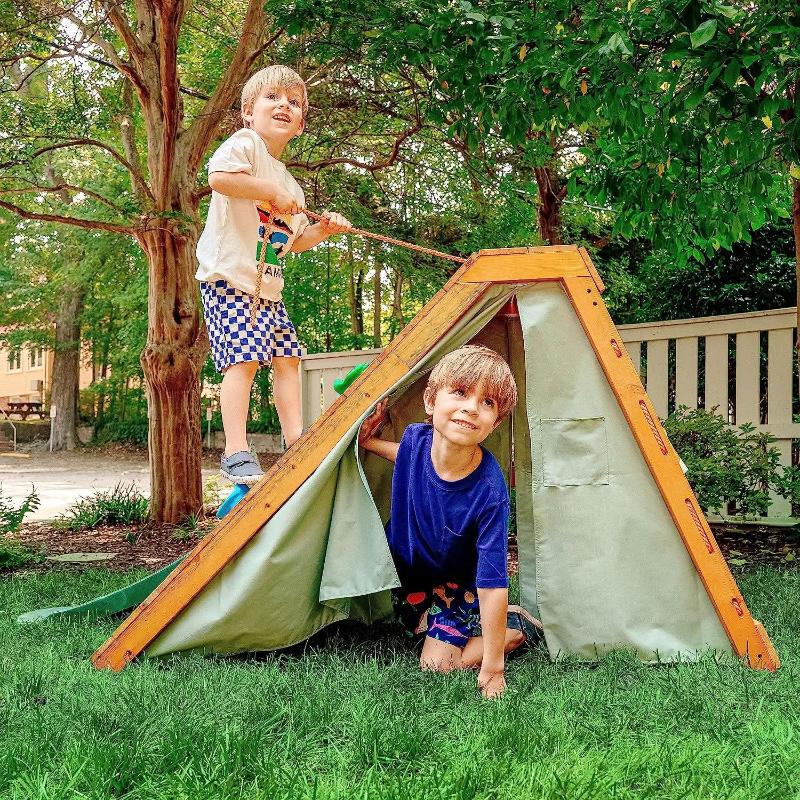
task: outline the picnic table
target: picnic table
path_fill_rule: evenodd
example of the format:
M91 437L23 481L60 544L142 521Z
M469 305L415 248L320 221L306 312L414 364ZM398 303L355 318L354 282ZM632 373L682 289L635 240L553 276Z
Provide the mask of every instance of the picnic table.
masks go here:
M40 419L44 419L44 403L37 401L28 401L14 402L8 401L6 411L9 416L17 416L24 421L30 416L35 416Z

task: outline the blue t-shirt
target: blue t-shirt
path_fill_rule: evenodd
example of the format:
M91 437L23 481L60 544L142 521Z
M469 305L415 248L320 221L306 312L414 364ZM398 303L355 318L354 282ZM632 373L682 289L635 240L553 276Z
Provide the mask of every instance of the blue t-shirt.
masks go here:
M507 564L509 501L503 474L495 458L483 447L482 461L472 473L457 481L445 481L436 474L431 457L433 427L429 424L411 424L405 430L396 459L393 477L391 514L387 532L388 542L403 588L410 591L425 590L446 581L473 588L504 588L508 586Z

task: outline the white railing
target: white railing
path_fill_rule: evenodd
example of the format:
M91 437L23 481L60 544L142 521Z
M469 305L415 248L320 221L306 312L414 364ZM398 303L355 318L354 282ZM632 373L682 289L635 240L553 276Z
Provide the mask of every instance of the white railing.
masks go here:
M800 440L800 423L793 422L793 406L798 400L798 380L794 352L796 308L690 319L654 322L619 326L620 334L633 361L637 364L651 401L662 419L679 405L716 409L734 424L753 423L759 431L769 431L777 440L781 463L791 465L793 440ZM305 355L302 359L303 420L305 427L318 418L337 396L331 384L357 364L372 361L381 349ZM768 516L787 519L791 514L790 502L775 496ZM728 389L732 383L735 388L731 396Z

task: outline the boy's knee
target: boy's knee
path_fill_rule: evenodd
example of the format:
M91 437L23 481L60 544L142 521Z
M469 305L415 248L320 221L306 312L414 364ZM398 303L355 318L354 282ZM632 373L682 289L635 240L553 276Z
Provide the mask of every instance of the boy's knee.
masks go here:
M423 654L420 658L419 667L424 671L431 671L443 673L448 673L460 667L460 659L458 664L453 657L430 657Z

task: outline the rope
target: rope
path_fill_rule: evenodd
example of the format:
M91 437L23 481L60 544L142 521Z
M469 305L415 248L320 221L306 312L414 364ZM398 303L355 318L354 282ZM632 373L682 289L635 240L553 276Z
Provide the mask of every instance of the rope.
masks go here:
M466 259L436 250L353 227L347 233L361 236L397 246L403 247L413 251L435 256L460 264L466 263ZM256 318L260 305L260 294L265 266L265 262L267 247L267 240L264 232L260 237L261 248L257 268L256 281L254 291L251 297L251 326L256 327ZM300 213L304 213L309 217L317 221L322 221L324 216L302 208Z
M462 258L430 248L424 247L390 237L374 233L353 227L346 233L354 234L402 247L425 254L440 257L458 263L465 263L466 259ZM300 210L311 218L320 221L323 219L322 215L317 214L306 209Z

